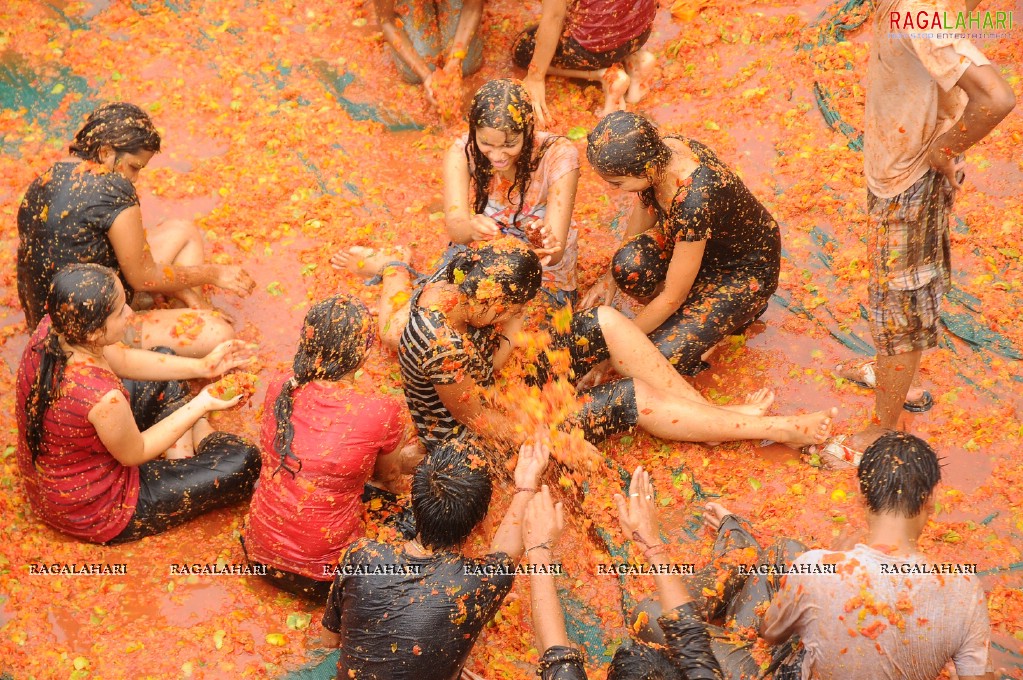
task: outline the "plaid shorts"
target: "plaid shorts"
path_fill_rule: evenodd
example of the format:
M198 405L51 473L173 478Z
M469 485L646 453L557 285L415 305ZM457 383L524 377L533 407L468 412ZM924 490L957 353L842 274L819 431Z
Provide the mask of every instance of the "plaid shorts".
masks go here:
M924 176L903 193L891 198L878 198L868 191L868 252L870 261L869 300L869 324L878 354L889 356L936 347L937 341L941 298L951 285L949 223L956 191L943 175L931 168Z

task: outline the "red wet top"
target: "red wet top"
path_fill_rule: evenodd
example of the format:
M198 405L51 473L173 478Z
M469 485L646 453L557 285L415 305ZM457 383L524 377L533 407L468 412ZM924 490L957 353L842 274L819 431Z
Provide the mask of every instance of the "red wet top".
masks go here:
M120 464L106 449L88 418L89 411L109 392L116 389L128 396L119 378L107 369L92 365L74 364L67 365L57 396L44 416L41 451L34 465L26 438L27 424L26 401L42 360L44 342L50 327L48 314L41 321L23 354L17 376L18 463L32 508L43 521L60 531L84 540L101 543L111 540L123 531L133 516L139 495L139 469Z
M568 9L566 32L583 47L592 52L601 53L613 50L644 33L653 23L658 5L658 0L575 0Z
M280 457L273 444L277 429L273 405L286 379L282 377L273 382L267 392L261 431L262 468L258 485L252 498L245 538L247 555L254 561L322 581L330 581L341 554L350 543L364 535L363 510L361 500L364 485L373 473L377 456L393 451L398 445L404 432L400 403L393 399L362 394L346 383L307 383L294 390L292 423L294 428L292 451L303 463L296 477L283 470L273 474L280 464ZM296 469L297 463L289 458L288 468Z

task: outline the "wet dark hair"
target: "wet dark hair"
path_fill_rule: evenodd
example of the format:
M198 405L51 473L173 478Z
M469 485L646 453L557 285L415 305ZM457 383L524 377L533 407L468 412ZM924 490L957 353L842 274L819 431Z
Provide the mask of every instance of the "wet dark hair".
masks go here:
M671 157L671 150L663 141L656 126L648 119L636 113L617 111L606 115L587 137L587 160L601 175L645 178L651 180L666 167ZM660 220L666 216L656 200L654 186L640 192L640 200L645 207L655 207Z
M294 431L292 422L294 390L316 378L335 382L356 369L362 362L375 338L375 332L369 311L358 298L345 294L337 294L313 305L305 316L297 351L293 361L293 377L285 382L274 404L277 430L273 444L275 451L281 458L273 476L283 469L294 477L301 469L303 463L292 450ZM297 468L293 469L286 464L289 458L297 462Z
M892 431L881 436L865 450L857 472L861 491L871 513L895 512L909 519L918 516L941 478L940 464L934 450L922 439L907 433Z
M143 151L160 152L161 138L148 114L136 105L124 102L115 102L99 106L88 116L84 125L77 133L69 148L71 154L84 160L98 162L100 148L106 145L111 146L116 153L136 153Z
M445 278L449 283L456 284L462 293L476 299L485 299L501 294L509 304L522 304L534 299L542 284L542 268L538 256L523 243L511 237L506 237L482 246L469 248L457 254L449 264L445 272Z
M81 344L87 341L89 335L102 327L113 312L117 301L117 275L112 269L95 264L74 264L63 268L52 279L46 306L52 324L42 344L33 350L41 353L39 366L25 404L27 416L26 439L34 463L42 450L43 424L46 413L58 395L69 357L60 346L60 337L68 344Z
M423 547L435 549L452 548L465 540L486 515L492 493L492 483L484 452L470 440L449 440L427 455L414 470L412 485L412 511Z
M631 641L627 641L616 651L609 667L607 676L607 680L675 680L682 676L680 671L675 667L664 653L647 644Z
M509 79L499 79L486 82L474 95L468 114L469 136L465 151L471 173L470 182L474 213L483 213L488 201L488 189L494 173L492 163L479 149L476 138L478 128L487 127L502 131L508 136L521 134L523 138L522 150L516 161L514 179L506 197L510 204L514 203L513 192L517 194L518 206L510 226L515 226L523 208L524 196L529 182L545 152L559 138L551 135L534 154L535 129L533 108L527 93L522 86Z

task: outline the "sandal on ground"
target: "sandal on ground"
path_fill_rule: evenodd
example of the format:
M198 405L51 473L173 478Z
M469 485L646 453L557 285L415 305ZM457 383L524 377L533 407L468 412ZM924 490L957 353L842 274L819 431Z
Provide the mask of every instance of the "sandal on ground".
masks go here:
M850 435L839 435L828 438L823 444L804 447L802 451L808 455L828 456L837 461L846 464L840 467L858 467L863 456L863 452L857 450L845 443L850 437Z
M871 359L855 363L843 363L836 365L834 371L836 376L865 389L876 389L876 374L875 370L876 360ZM904 410L915 413L922 413L930 410L934 403L932 395L925 389L919 399L905 402L903 406ZM837 375L840 371L858 370L864 379L860 380Z

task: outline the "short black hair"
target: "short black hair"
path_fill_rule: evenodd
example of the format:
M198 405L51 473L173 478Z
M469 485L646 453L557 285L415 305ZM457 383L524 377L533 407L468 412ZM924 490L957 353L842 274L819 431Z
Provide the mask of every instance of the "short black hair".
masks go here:
M918 516L942 477L938 458L931 446L921 439L908 433L892 431L884 434L866 449L858 468L858 477L861 491L871 512L875 514L893 512L909 518Z
M412 509L420 539L424 547L439 549L452 548L465 540L486 515L492 493L492 482L485 454L472 440L455 439L447 442L427 455L415 469L412 485Z
M675 667L664 653L650 645L632 641L627 641L616 651L609 667L607 680L676 680L682 676L681 672Z

